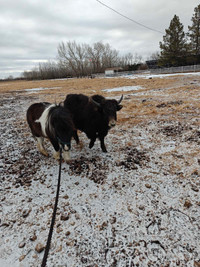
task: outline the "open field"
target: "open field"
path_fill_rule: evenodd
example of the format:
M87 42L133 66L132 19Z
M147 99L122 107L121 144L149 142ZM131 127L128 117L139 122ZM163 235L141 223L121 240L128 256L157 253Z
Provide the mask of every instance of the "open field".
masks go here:
M71 159L69 164L63 162L62 169L61 191L56 221L47 266L88 267L104 267L189 266L200 267L200 74L195 74L155 77L137 77L82 79L36 81L0 82L1 97L0 102L1 133L0 172L0 267L14 267L40 266L49 229L56 190L59 163L51 156L47 158L38 152L27 125L25 117L27 108L34 102L46 101L60 103L68 93L101 94L109 98L119 99L122 93L124 95L123 108L118 114L118 125L110 131L105 140L108 153L102 153L98 140L92 149L88 149L89 141L83 133L78 133L84 145L81 151L72 140ZM46 146L52 156L52 148L47 141ZM37 249L40 245L42 253Z

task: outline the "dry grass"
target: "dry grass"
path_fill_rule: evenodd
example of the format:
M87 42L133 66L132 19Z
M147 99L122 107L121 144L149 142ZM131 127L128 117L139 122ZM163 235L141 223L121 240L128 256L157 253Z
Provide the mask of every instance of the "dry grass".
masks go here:
M45 87L46 88L59 87L58 91L66 92L77 91L80 93L92 93L93 90L97 91L104 89L117 87L128 86L134 86L141 85L142 87L150 89L163 88L166 86L169 87L176 83L176 79L168 79L164 80L159 78L157 79L134 79L134 80L122 78L114 78L106 79L102 78L96 79L90 79L85 78L81 79L69 79L61 80L29 81L10 81L0 82L0 92L3 93L10 91L22 90L26 89L35 88ZM52 94L52 89L51 92Z
M57 102L63 101L66 95L70 93L81 93L89 95L96 94L102 94L106 97L120 97L121 92L104 92L103 89L128 86L141 86L143 89L135 91L124 92L125 97L123 101L124 107L120 113L118 119L119 123L124 123L126 122L136 124L142 120L152 118L150 119L160 117L166 114L171 116L173 120L173 116L183 116L183 114L195 114L200 108L200 104L199 100L200 96L200 86L194 83L195 77L179 76L174 76L176 77L145 79L139 78L135 79L115 78L106 79L102 78L90 79L85 78L81 79L50 80L42 81L22 81L0 82L0 93L10 93L15 94L24 92L25 89L42 88L46 88L45 90L34 92L29 91L28 94L31 95L39 94L42 101ZM179 104L173 104L173 101L177 101Z

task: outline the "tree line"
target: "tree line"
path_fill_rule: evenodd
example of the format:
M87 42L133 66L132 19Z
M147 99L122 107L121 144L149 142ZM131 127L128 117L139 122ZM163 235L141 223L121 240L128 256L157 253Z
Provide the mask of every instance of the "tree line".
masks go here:
M24 79L52 79L56 78L77 77L84 77L86 76L93 77L93 75L99 73L103 73L107 68L120 67L124 70L134 70L138 68L138 66L142 65L142 57L137 54L134 55L128 52L125 56L120 56L117 50L112 48L109 44L105 44L102 42L97 42L92 45L84 44L79 44L74 41L70 41L65 43L61 42L58 46L58 52L56 61L52 61L41 63L31 71L25 72L23 74Z
M91 45L85 43L79 44L74 41L62 42L58 45L57 54L57 60L44 63L41 63L31 71L25 71L22 76L26 79L50 79L72 77L79 77L92 76L94 74L104 72L106 68L121 67L124 71L129 70L136 70L140 68L144 69L148 67L142 63L142 57L137 54L128 53L124 56L120 56L119 52L108 44L104 44L103 42L97 42ZM180 21L179 17L176 14L171 21L169 28L165 30L165 34L163 37L163 41L159 43L160 48L160 52L152 54L151 59L155 59L157 67L176 66L191 64L196 64L200 63L200 5L194 8L194 13L191 20L193 25L188 26L188 31L186 34L183 29L183 25Z

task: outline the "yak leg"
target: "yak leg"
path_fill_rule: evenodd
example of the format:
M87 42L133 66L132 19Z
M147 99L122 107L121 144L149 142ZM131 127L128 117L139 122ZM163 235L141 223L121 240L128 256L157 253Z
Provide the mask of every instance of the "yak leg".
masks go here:
M102 151L106 153L107 151L106 147L105 146L104 140L104 136L99 136L100 143Z
M80 141L79 140L78 133L77 135L77 130L74 130L73 132L73 136L75 140L77 145L78 145Z
M54 152L53 155L56 160L59 160L60 158L60 148L59 144L56 139L52 139L54 138L50 139L51 142L54 148ZM70 154L69 150L63 150L62 148L63 155L62 155L64 160L66 161L70 160Z
M80 142L77 132L77 131L76 129L73 133L73 138L75 139L77 146L78 144L81 151L83 147L83 143L81 142Z
M37 143L37 147L38 149L43 155L48 156L48 153L45 149L43 145L43 137L36 137Z
M60 159L59 144L56 139L52 138L50 138L50 141L53 146L54 150L53 155L56 160L59 160Z
M93 147L96 140L96 136L97 135L93 136L90 138L90 142L89 147L91 149Z

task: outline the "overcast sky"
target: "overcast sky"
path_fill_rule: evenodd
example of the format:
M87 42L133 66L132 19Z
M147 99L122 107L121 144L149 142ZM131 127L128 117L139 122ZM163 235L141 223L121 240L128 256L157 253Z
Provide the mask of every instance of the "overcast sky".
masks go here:
M143 27L117 14L104 6L95 0L35 0L0 0L0 78L8 77L9 75L18 76L25 70L30 70L40 62L56 59L58 44L62 42L73 41L80 43L92 44L99 41L110 44L113 49L117 49L122 54L129 53L142 55L144 59L159 50L159 41L163 41L163 36L171 21L175 14L179 16L181 23L183 23L185 32L188 30L188 25L191 25L191 19L194 12L194 8L199 4L199 0L114 0L102 0L101 2L105 4L133 20L158 31L153 31Z

